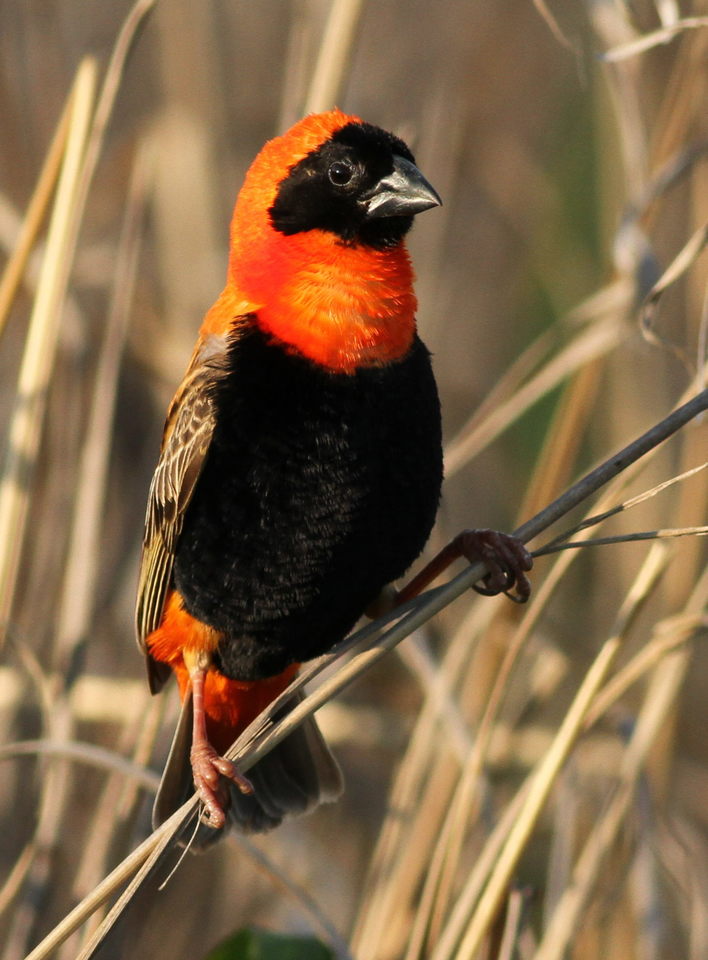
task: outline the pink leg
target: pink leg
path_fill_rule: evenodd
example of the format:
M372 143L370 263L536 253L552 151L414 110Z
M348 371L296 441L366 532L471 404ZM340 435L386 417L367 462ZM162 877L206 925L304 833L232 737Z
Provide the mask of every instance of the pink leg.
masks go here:
M482 562L487 566L489 572L483 579L486 586L475 585L474 589L485 596L504 592L517 602L523 603L528 599L531 589L526 573L533 567L533 558L521 541L510 535L487 529L464 530L441 550L419 574L396 594L396 604L406 602L419 594L457 559L463 557L471 563ZM515 586L517 595L508 593Z
M206 675L206 668L200 665L190 668L192 690L193 724L192 746L190 753L195 789L204 806L210 825L217 829L223 827L226 819L225 810L227 805L228 797L220 778L225 777L235 783L244 794L253 793L253 788L249 780L239 772L232 762L218 754L208 739L206 728L206 718L204 706L204 687Z

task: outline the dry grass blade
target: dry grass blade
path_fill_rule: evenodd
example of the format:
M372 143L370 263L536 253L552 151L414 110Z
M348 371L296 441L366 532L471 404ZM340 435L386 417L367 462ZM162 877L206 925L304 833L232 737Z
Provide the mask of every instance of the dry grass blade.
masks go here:
M649 641L606 685L598 695L586 719L587 728L591 727L622 697L625 692L654 667L668 654L678 647L690 642L708 627L708 614L700 613L684 616L678 616L657 624Z
M464 427L458 438L453 439L445 450L445 474L449 478L495 439L516 420L534 403L547 394L583 366L610 352L619 342L623 334L621 326L613 316L581 332L535 375L504 403L500 403L478 427L470 432Z
M533 960L561 960L578 927L581 913L594 884L598 882L604 860L615 841L627 816L637 781L650 749L660 735L679 690L688 662L688 651L675 651L662 659L660 666L654 671L635 730L623 758L620 785L607 810L590 834L576 863L571 884L564 892L550 921ZM706 603L705 584L699 584L685 608L689 616Z
M347 70L358 25L364 4L364 0L332 0L322 42L305 104L305 113L318 112L330 109L335 105L339 97Z
M381 939L390 928L390 918L399 911L401 885L410 882L410 875L406 874L401 851L408 849L419 834L419 820L426 815L419 800L427 784L431 784L431 756L437 755L436 745L439 741L439 719L449 700L456 702L458 698L458 684L475 639L488 625L493 606L488 604L474 608L454 635L437 672L435 688L430 690L420 711L403 761L398 771L389 801L389 812L385 820L369 867L368 876L352 939L353 950L357 956L376 956ZM425 869L428 878L434 867L431 856ZM415 927L424 908L422 902L416 913Z
M136 0L124 20L111 52L95 114L91 135L91 142L87 165L90 172L87 179L91 179L95 162L100 151L115 103L126 66L130 55L147 18L154 8L156 0Z
M139 868L86 945L75 960L89 960L93 957L140 888L162 866L162 857L170 848L175 831L181 827L185 818L185 808L192 808L196 806L196 797L192 802L188 803L163 824L160 829L138 848L142 852L141 859L131 862L130 871L124 876L130 876L135 866ZM132 855L110 874L117 879L118 871L126 864L127 860L132 860ZM84 916L88 916L106 899L105 895L100 902L93 902L91 911ZM117 885L112 883L111 889L106 891L107 896L113 893ZM40 960L31 956L26 960ZM102 888L102 883L96 890ZM153 841L148 848L149 841Z
M516 535L526 542L551 523L558 519L570 509L585 499L589 490L597 490L615 476L619 474L682 427L708 408L708 389L704 389L635 441L586 475L552 504L516 530Z
M487 884L480 898L479 903L467 925L459 947L454 936L444 935L431 960L447 960L453 956L458 960L472 960L481 946L494 919L513 872L558 774L582 728L586 712L605 678L618 651L619 642L614 638L604 644L565 716L551 748L529 782L528 791L517 817L503 844L495 861Z
M666 26L674 24L678 22L680 18L680 9L677 0L655 0L654 6L656 7L656 11L659 16L662 25Z
M32 838L25 846L20 855L16 860L0 891L0 915L9 908L15 900L30 870L38 851L36 838Z
M0 746L0 761L7 760L17 757L41 755L54 756L84 764L115 773L149 790L156 790L159 780L156 775L142 766L132 763L116 753L93 744L74 741L55 741L44 739L37 740L25 740Z
M442 728L442 732L449 741L450 748L462 763L469 751L472 741L471 734L462 711L456 699L454 686L441 678L440 666L431 648L428 635L422 637L422 631L412 637L410 643L398 647L397 652L401 659L416 679L427 701L433 703L436 717Z
M664 552L657 549L648 559L617 619L616 629L603 645L564 717L551 746L536 769L529 778L527 792L522 806L508 834L490 873L488 881L454 954L457 960L472 960L479 949L493 921L515 867L561 768L575 741L584 729L585 718L594 698L600 689L619 650L623 636L665 565ZM451 957L461 931L451 924L433 955L433 960L446 960Z
M440 840L426 871L423 892L419 901L406 957L411 958L423 955L422 946L437 890L437 901L444 900L443 890L449 890L467 824L472 821L472 804L477 795L485 757L499 703L507 687L511 669L524 641L528 637L539 614L546 607L550 595L567 564L554 570L541 587L529 612L509 644L504 662L500 668L475 740L475 745L468 760L456 794L449 806L449 811L440 831ZM698 467L629 500L622 506L635 505L649 496L697 473L703 467ZM616 508L584 522L576 529L583 529L615 514ZM684 531L673 531L673 533L698 533L700 527ZM607 542L633 538L631 534L625 538L606 538ZM448 875L448 880L440 879L443 866ZM636 538L653 538L658 534L648 534ZM533 553L539 556L547 551L543 548ZM439 905L436 913L442 913Z
M677 817L663 819L658 826L657 846L661 864L682 894L682 911L690 930L686 960L702 960L708 953L708 916L704 908L706 888L708 884L706 847L704 838L686 818Z
M515 795L505 808L499 820L487 838L471 872L457 898L449 915L445 929L440 939L430 954L430 960L439 960L454 955L455 946L462 935L466 922L474 907L513 827L529 795L530 779L527 778Z
M669 43L682 33L688 30L698 29L708 27L708 17L687 17L665 26L660 29L644 35L637 39L614 47L600 54L601 59L609 63L616 63L638 55L661 45Z
M440 839L430 863L410 939L407 960L423 955L422 947L426 934L434 940L438 935L444 918L449 914L460 919L470 912L482 889L495 858L485 847L465 885L464 899L455 907L451 900L464 835L479 803L480 785L500 707L507 693L511 674L522 650L572 562L572 554L565 554L560 557L536 592L533 605L529 607L507 643L503 658L497 668L477 729L473 748L467 758L459 783L440 832ZM501 846L501 838L494 843Z
M107 484L110 448L119 374L130 316L130 311L140 247L139 240L144 209L150 160L144 149L138 156L129 188L125 215L117 256L114 283L103 342L99 353L89 417L79 471L79 483L62 599L57 628L57 649L65 670L76 645L84 641L92 618L100 545L100 538Z
M20 894L34 866L41 847L41 825L38 823L16 860L0 893L0 915L11 907ZM53 692L46 672L30 648L26 645L11 637L8 646L14 648L32 685L34 694L38 701L43 728L48 730L50 726L50 718L53 701Z
M696 381L697 385L708 382L708 373L707 369L708 361L708 286L707 284L702 310L698 336L696 369L697 369Z
M537 592L534 605L529 612L531 616L523 621L521 627L509 644L504 661L499 669L492 692L488 698L485 713L481 723L474 749L459 788L459 796L463 798L465 791L470 796L481 774L486 746L489 740L498 704L505 691L512 666L524 641L534 622L534 615L539 616L568 564L561 559ZM478 862L452 915L457 918L458 929L462 917L469 913L480 892L486 875ZM469 812L469 799L466 804L460 804L459 809L458 839L450 843L454 864L460 842L459 833L464 830ZM429 908L425 890L416 919L419 945L421 931L425 929ZM436 883L436 860L434 857L426 882L426 888ZM440 851L445 855L448 833L446 824L441 835ZM415 948L415 937L412 935L409 956L414 957L421 955L419 948ZM616 490L610 489L605 498L611 501L617 494ZM623 484L632 470L619 479ZM688 471L683 477L697 471ZM453 804L450 809L454 811L457 805ZM491 858L487 858L487 863L491 863Z
M0 635L4 635L10 617L28 505L29 489L38 452L41 428L58 336L62 302L68 279L82 206L81 192L84 156L93 108L96 73L95 61L86 58L79 68L70 98L71 106L66 149L52 215L39 288L32 313L9 431L6 458L0 490Z
M583 530L599 524L610 518L628 510L642 503L669 488L694 476L708 467L708 461L660 483L645 491L630 498L622 503L603 512L588 518L564 533L555 538L542 548L543 552L548 552L557 543L562 543L569 537Z
M689 239L660 278L654 285L647 296L641 315L641 327L643 334L648 341L662 347L670 349L690 369L691 365L685 350L669 342L657 334L652 327L659 299L666 289L685 273L695 262L708 243L708 223L700 227Z
M506 914L502 938L496 960L514 960L519 946L519 934L525 906L525 899L523 891L515 890L510 894L506 908Z
M138 3L120 38L94 115L95 70L93 61L86 61L80 69L72 99L64 165L55 203L55 216L64 213L58 240L54 235L56 220L51 221L44 266L52 270L53 288L43 302L43 289L41 281L32 318L49 318L34 328L31 323L20 379L19 396L26 410L16 432L12 423L10 461L3 494L10 490L4 502L0 496L0 528L4 519L12 528L15 552L3 569L0 597L3 607L3 621L9 615L17 572L21 532L27 512L31 468L37 456L41 423L52 369L64 294L80 220L100 150L122 69L138 23L150 5ZM110 325L107 345L110 352L98 372L99 402L92 406L94 419L84 460L82 495L78 498L72 550L58 627L59 639L56 651L65 669L77 643L82 642L93 598L95 562L88 562L87 544L93 542L95 558L98 541L96 532L101 516L102 484L95 482L102 472L105 478L113 400L103 404L107 387L117 382L118 341L123 338L124 316ZM44 851L52 848L58 835L70 785L70 770L65 763L48 767L43 783L39 819L36 834ZM66 739L71 736L72 723L69 705L60 690L54 701L50 729L54 737ZM33 880L41 891L49 881L42 866L48 860L39 857ZM13 478L25 484L24 490L12 487ZM18 939L23 936L22 923L16 925ZM23 395L35 390L30 403Z
M507 402L523 384L548 358L558 343L558 329L549 328L527 346L523 351L508 367L482 400L453 439L452 443L459 444L467 436L481 427L482 422L502 403Z
M533 551L533 556L538 557L552 554L568 549L580 549L588 547L652 540L670 539L688 536L708 536L708 526L694 526L686 528L669 528L637 532L626 534L588 539L581 541L566 541L543 547Z
M34 191L25 215L17 242L7 263L0 282L0 337L2 334L9 311L22 278L29 257L45 219L47 210L58 178L65 150L69 123L69 104L67 104L58 125L45 159Z
M544 0L533 0L533 3L542 18L546 23L554 38L564 47L572 52L576 49L563 31L555 17Z
M139 241L143 218L148 174L150 167L149 158L144 149L139 152L129 187L124 220L119 240L113 288L106 326L98 357L89 417L79 467L77 495L70 533L69 550L56 628L55 659L61 675L71 677L70 665L87 641L95 615L95 599L99 565L113 422L117 397L118 380L128 326L140 246ZM95 863L103 847L94 839L85 845L80 874L86 874L88 860ZM56 807L62 804L61 791L55 790L52 802ZM96 864L95 874L100 877L106 867ZM114 833L118 825L117 816L110 824ZM102 827L99 819L95 829Z
M25 960L44 960L114 894L130 877L134 879L118 902L124 907L123 898L130 899L138 885L170 842L176 829L182 825L183 811L179 810L129 855L82 901L26 956ZM104 936L109 921L114 922L116 918L111 911L90 948L91 952ZM196 806L196 800L192 803L184 806ZM90 952L81 956L90 956Z
M587 365L567 383L558 402L544 442L536 458L535 468L517 516L522 517L532 513L569 483L581 448L582 438L591 427L591 413L601 387L602 363L596 362Z

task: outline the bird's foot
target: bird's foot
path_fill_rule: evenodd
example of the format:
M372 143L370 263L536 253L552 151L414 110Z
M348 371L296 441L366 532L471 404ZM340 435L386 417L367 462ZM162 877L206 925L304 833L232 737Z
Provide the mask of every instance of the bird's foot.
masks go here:
M207 740L202 740L191 746L190 757L195 789L204 807L203 820L216 829L222 828L226 821L226 811L228 807L228 792L222 778L232 781L243 794L252 794L254 790L250 780L240 773L233 762L218 754Z
M483 586L478 583L473 588L480 594L490 596L503 592L515 602L525 603L531 594L531 585L525 573L533 567L533 558L523 543L517 537L489 529L469 529L461 532L453 542L459 551L470 563L483 562L489 571L482 579Z
M484 562L489 572L481 579L485 586L475 585L474 589L485 595L494 595L503 592L515 602L525 603L532 589L525 573L533 567L533 558L521 541L516 537L489 529L469 529L461 532L451 541L402 589L392 594L388 591L382 594L367 610L367 615L379 616L393 607L407 602L418 595L456 560L463 557L471 563ZM516 594L509 592L516 586Z

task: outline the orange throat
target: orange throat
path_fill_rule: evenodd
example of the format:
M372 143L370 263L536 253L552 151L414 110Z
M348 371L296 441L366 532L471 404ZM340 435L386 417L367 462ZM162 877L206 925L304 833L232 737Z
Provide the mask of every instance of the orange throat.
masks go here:
M315 230L285 238L271 231L267 252L261 251L259 257L232 258L230 275L240 293L253 304L259 327L278 341L332 371L349 374L360 367L383 365L403 357L410 348L415 332L416 299L413 290L413 275L408 254L403 243L392 249L380 250L342 243L324 232Z

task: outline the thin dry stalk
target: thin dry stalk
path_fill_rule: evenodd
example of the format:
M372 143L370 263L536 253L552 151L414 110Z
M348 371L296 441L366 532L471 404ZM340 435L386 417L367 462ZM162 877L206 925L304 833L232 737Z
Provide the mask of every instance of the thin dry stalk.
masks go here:
M479 803L479 786L500 706L507 689L510 675L521 651L569 565L563 561L547 576L531 608L508 640L502 663L498 665L494 682L480 721L476 739L440 834L440 840L424 880L424 887L409 943L407 957L413 959L421 954L425 931L429 929L430 942L434 943L449 909L465 834ZM580 420L589 411L589 407L565 402L557 416L553 436L559 439L559 452L552 455L549 466L540 458L543 480L531 485L531 489L558 489L560 473L564 475L573 459L573 451L568 446L573 446L581 433ZM588 385L582 376L577 386L583 395ZM591 368L590 385L595 382L596 372ZM537 494L527 497L532 504ZM577 400L577 388L571 393Z
M93 599L95 595L101 532L119 375L128 327L140 247L140 241L150 160L144 150L138 154L128 192L125 217L118 248L115 273L105 332L96 367L94 388L79 470L75 512L73 520L63 591L56 633L55 655L58 669L67 673L70 658L75 655L76 646L84 642L93 614Z
M656 558L647 567L646 563L636 582L635 589L628 598L627 602L618 617L615 631L603 647L603 651L608 650L612 653L611 660L640 608L641 604L645 599L661 570ZM450 923L436 950L435 960L440 960L449 955L455 941L451 932L457 930L457 938L461 937L462 929L460 925L463 917L458 913L456 926ZM473 902L469 896L478 886L477 876L474 876L474 884L469 882L466 886L466 901L469 905L469 910ZM470 922L470 929L476 930L475 936L480 936L484 933L478 920L476 929L474 927L475 919L478 915L476 910ZM506 683L506 673L504 673L504 682L499 684L498 689L502 691ZM550 766L551 762L548 758L553 755L550 749L545 760ZM491 895L488 895L487 911L491 908ZM491 729L491 715L487 720L486 728ZM485 893L480 896L480 904L477 910L481 909ZM521 853L520 846L517 850L517 855ZM473 952L470 948L469 956L473 956ZM540 807L535 811L538 815ZM549 790L552 784L547 784ZM530 830L531 824L527 824ZM518 826L517 831L522 830ZM511 843L510 837L507 843ZM501 876L497 882L501 882ZM489 915L487 919L491 922ZM469 942L469 931L467 935ZM569 715L566 713L566 720ZM543 769L541 764L539 769ZM491 884L491 877L489 883Z
M626 692L655 667L670 652L694 639L702 631L708 626L708 616L704 614L696 614L688 616L675 616L657 623L648 642L606 685L600 693L588 714L586 724L588 729L596 723Z
M708 222L695 231L647 295L641 316L642 332L648 341L673 353L690 371L694 366L687 351L658 334L653 325L657 302L663 293L692 267L708 243Z
M436 660L427 637L423 639L421 631L409 639L408 643L397 648L397 654L415 678L426 700L433 698L435 702L436 712L435 720L440 722L439 735L443 736L462 764L471 746L471 734L460 704L451 686L440 684L440 663Z
M585 714L596 692L603 682L619 650L619 641L613 638L605 643L563 721L551 749L534 775L530 783L528 795L517 819L504 844L476 909L470 920L455 956L461 960L471 960L475 956L495 919L501 900L509 885L513 871L526 845L560 770L582 729ZM437 950L433 960L440 958L453 956Z
M69 125L70 100L62 114L39 175L36 186L27 209L17 241L0 279L0 337L2 335L8 315L25 271L29 257L44 223L49 206L58 178L65 152Z
M41 277L31 317L10 425L5 466L0 493L0 635L3 639L10 620L31 496L32 481L39 453L41 434L60 329L63 302L75 249L83 204L81 186L84 159L94 101L96 66L93 60L86 58L79 67L69 100L66 148L52 214ZM51 799L52 793L62 794L66 785L67 768L54 762L47 766L34 841L38 850L48 850L58 829L60 807L55 807ZM8 943L8 957L16 955L34 921L34 911L29 907L15 911ZM40 890L49 879L49 860L45 855L32 863L32 878ZM66 711L56 711L54 702L48 718L56 735L66 720Z
M120 889L122 885L137 873L137 878L142 879L162 851L166 849L171 842L174 831L181 823L181 810L177 812L130 854L85 898L26 956L24 960L43 960L55 950L98 909ZM124 895L129 901L137 887L135 877ZM91 956L86 951L80 957Z
M324 34L305 103L305 113L318 112L331 109L338 101L348 69L358 26L364 5L364 0L332 0Z
M609 63L617 63L639 55L648 51L658 46L667 44L686 31L708 27L708 17L688 17L653 32L646 34L635 40L614 47L602 53L602 59Z
M159 782L158 776L141 765L132 763L116 752L90 743L76 741L42 739L38 740L25 740L0 747L0 761L23 756L46 756L60 758L67 761L78 762L118 775L124 780L131 781L145 789L155 791Z
M0 487L0 637L4 637L10 617L27 514L32 476L37 457L48 388L51 377L62 313L61 306L66 290L71 262L73 258L82 206L81 186L84 156L89 133L94 99L96 64L88 57L80 65L70 97L70 120L65 153L51 220L40 282L31 317L8 437L5 466Z
M519 944L519 935L525 904L524 892L516 890L510 894L506 907L504 928L502 938L496 960L514 960Z
M428 869L409 944L407 959L419 956L427 934L431 943L435 943L450 909L464 837L479 808L480 798L480 785L500 706L507 691L510 675L521 652L544 609L569 567L569 561L564 557L547 575L537 594L534 605L530 608L510 638L502 661L499 666L479 724L475 740L440 832L440 838ZM476 869L474 887L480 889L484 878ZM467 887L468 896L473 888L472 875Z
M445 471L448 478L476 456L523 414L536 402L589 362L608 354L617 346L623 335L623 328L614 316L582 331L535 375L504 403L500 403L478 427L471 431L466 428L447 446L445 456Z
M701 960L708 952L708 916L705 909L708 875L705 867L708 861L705 839L686 818L675 817L670 819L661 817L657 827L657 856L662 866L670 876L681 898L678 905L688 935L687 960Z
M547 502L568 483L573 468L594 407L594 401L601 382L601 363L592 361L582 368L566 387L546 436L546 440L537 457L537 466L531 479L518 515L522 517L535 512L542 504Z
M429 778L431 759L437 752L440 716L449 702L456 703L458 682L477 638L484 630L492 613L491 605L476 605L453 637L437 672L435 687L429 691L418 717L409 745L398 772L389 799L389 812L380 831L376 847L372 856L364 889L364 897L358 913L352 939L355 955L375 956L378 944L400 899L399 884L399 851L414 841L418 822L418 800Z
M638 780L650 751L661 734L669 714L673 708L690 658L690 651L679 650L667 655L654 670L634 732L623 756L618 789L607 810L590 834L576 863L571 884L564 892L541 940L533 960L561 960L579 925L581 913L601 875L602 865L615 842L628 815ZM707 574L703 583L699 583L686 606L685 615L693 615L706 604Z
M408 945L406 957L412 959L422 955L426 929L431 943L435 943L449 907L464 837L479 802L479 785L485 758L494 728L494 721L509 674L516 659L560 577L568 566L563 563L545 582L533 608L508 643L507 654L500 669L481 722L478 734L453 801L449 807L436 850L424 877L424 884ZM583 431L580 421L589 415L588 390L594 391L599 365L591 363L568 392L569 398L561 407L549 435L553 440L549 456L539 456L540 476L532 480L526 504L531 507L547 499L542 490L549 494L560 486L575 458L575 447ZM579 402L579 391L585 402Z
M119 375L128 328L140 247L140 239L151 160L143 148L138 154L129 186L124 220L118 247L115 273L105 332L97 361L94 388L79 470L77 493L54 649L56 669L67 678L71 675L70 664L87 640L95 613L94 602L98 574L108 471ZM84 846L84 855L78 867L79 875L89 870L87 859L92 860L97 880L106 871L104 862L96 859L106 847L90 842ZM63 796L55 789L52 795L52 804L60 810L68 798L66 789ZM109 780L103 793L115 793L116 783ZM99 817L95 823L99 830L105 829L106 822ZM111 825L114 832L120 827L116 819ZM125 734L133 735L126 726Z
M473 749L455 798L449 809L448 818L441 832L441 839L430 866L409 946L408 957L413 958L419 956L432 905L432 892L439 887L432 928L433 937L449 906L448 902L466 827L473 816L473 805L501 700L507 688L510 674L517 657L537 619L567 568L566 563L555 567L542 586L536 598L536 603L512 639L490 695ZM651 491L633 498L622 507L634 505L674 483L691 475L701 468L692 471L657 486ZM633 664L631 670L622 673L620 690L625 689L628 680L636 677L639 664ZM585 529L596 520L608 518L618 511L621 507L603 513L597 517L579 524L575 529ZM605 500L613 500L617 493L617 485L606 495ZM647 654L650 663L657 654L656 649ZM611 692L618 696L619 690L611 683ZM640 664L645 664L645 658L640 656ZM621 477L619 483L624 484L626 477ZM607 542L617 538L605 538ZM577 545L586 545L587 540Z

